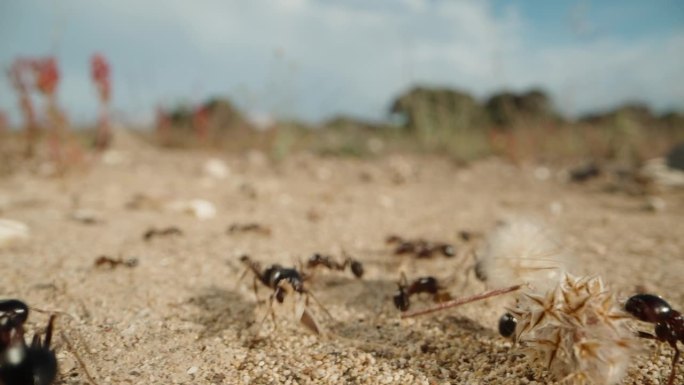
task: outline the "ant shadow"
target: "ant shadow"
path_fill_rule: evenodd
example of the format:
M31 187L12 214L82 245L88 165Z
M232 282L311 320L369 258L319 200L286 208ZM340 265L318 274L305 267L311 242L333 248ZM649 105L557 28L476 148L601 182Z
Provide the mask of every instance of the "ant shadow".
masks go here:
M204 326L204 330L200 333L199 338L206 338L216 336L226 330L234 332L239 336L245 330L255 323L254 307L255 303L246 301L240 293L215 286L211 286L200 289L199 293L188 300L189 304L193 305L199 309L199 313L193 316L191 320Z
M317 277L310 287L317 297L325 303L343 304L346 309L353 310L359 314L365 314L372 313L374 314L383 313L393 308L391 301L392 296L397 289L396 282L388 280L374 280L350 278L346 277L324 276L326 277ZM339 295L343 292L343 296Z

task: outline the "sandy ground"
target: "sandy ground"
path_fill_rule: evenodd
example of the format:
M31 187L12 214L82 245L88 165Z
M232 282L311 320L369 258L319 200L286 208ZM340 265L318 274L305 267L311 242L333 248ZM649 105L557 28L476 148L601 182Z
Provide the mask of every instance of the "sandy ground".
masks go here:
M276 165L258 155L223 157L231 172L222 180L204 174L202 165L215 154L160 151L127 140L109 162L97 161L88 170L57 179L22 172L0 180L0 217L21 221L30 226L31 239L0 250L1 296L20 298L38 308L63 311L55 344L61 366L60 384L88 383L72 352L76 349L99 384L413 384L520 384L551 383L538 364L529 363L496 333L497 320L513 297L482 302L416 319L402 320L390 302L401 270L411 277L431 274L445 281L453 295L472 294L486 289L472 274L472 245L458 240L459 230L488 232L499 219L512 215L542 218L559 233L566 246L577 258L575 274L598 274L625 299L640 287L665 296L674 308L684 309L684 259L683 194L665 193L666 210L658 212L643 210L645 198L605 192L600 182L579 186L536 178L532 167L515 167L493 159L462 168L441 159L396 156L378 160L333 159L297 154ZM321 336L312 335L296 321L290 301L276 307L278 325L256 326L266 311L267 288L259 289L260 305L255 300L251 277L239 280L243 267L237 259L246 253L264 264L292 265L316 251L338 255L343 248L365 264L366 275L360 281L346 273L320 271L306 285L325 305L335 319L328 319L315 305L310 308L326 332ZM458 257L423 260L392 256L384 242L388 233L454 242L459 251ZM663 346L658 357L654 342L644 342L645 352L636 357L623 384L664 384L670 369L671 349ZM217 206L216 218L205 220L163 208L175 199L207 199ZM139 259L137 267L96 268L93 261L100 255ZM257 222L271 228L272 235L226 233L231 223ZM143 240L145 230L176 225L184 235ZM69 218L75 209L93 210L99 223L90 224ZM48 316L33 311L27 329L42 329ZM127 206L137 195L147 197L136 210ZM429 298L413 299L413 308L430 305ZM676 383L684 383L682 364Z

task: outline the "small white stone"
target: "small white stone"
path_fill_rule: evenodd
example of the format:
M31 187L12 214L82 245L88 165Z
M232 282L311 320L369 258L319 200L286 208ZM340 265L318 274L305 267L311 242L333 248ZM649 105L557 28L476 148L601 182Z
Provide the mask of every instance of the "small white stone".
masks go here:
M199 369L197 366L192 366L185 372L189 375L193 375L197 373Z
M20 241L25 240L29 238L29 229L27 225L21 222L5 219L0 219L0 247L8 245Z

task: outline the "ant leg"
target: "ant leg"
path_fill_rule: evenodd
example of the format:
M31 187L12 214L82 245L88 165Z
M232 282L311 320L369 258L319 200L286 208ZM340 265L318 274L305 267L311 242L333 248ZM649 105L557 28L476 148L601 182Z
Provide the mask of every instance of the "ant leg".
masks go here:
M674 344L670 344L674 347L675 353L672 362L672 367L668 382L668 385L673 385L676 373L676 365L680 355L680 352L677 347L675 342Z
M275 293L269 297L269 312L271 316L272 321L274 326L274 331L277 331L278 327L278 325L276 319L275 312L273 308L273 300L275 296Z
M257 334L262 327L267 318L268 318L270 314L272 318L274 323L274 327L278 327L277 326L275 322L275 317L273 309L273 303L274 295L269 296L269 303L267 312L264 315L261 320L262 321L259 321L257 329Z
M253 290L255 295L255 299L257 304L259 303L258 292L258 281L257 277L254 277L253 282Z
M249 271L250 270L249 268L245 268L238 278L237 283L239 283L246 275Z
M645 332L641 331L637 331L637 335L639 338L656 340L657 341L659 340L658 337L652 334ZM661 348L661 343L656 344L656 348L653 352L652 356L652 360L654 361L660 356Z
M313 294L309 291L307 291L306 294L306 303L308 306L308 298L311 297L316 303L325 313L329 318L330 320L334 320L334 318L331 314Z
M657 340L658 338L654 335L646 332L640 331L638 331L637 334L638 338L651 339Z
M49 348L51 344L52 334L53 334L54 322L56 318L56 315L51 315L49 319L43 343L43 347L48 348Z

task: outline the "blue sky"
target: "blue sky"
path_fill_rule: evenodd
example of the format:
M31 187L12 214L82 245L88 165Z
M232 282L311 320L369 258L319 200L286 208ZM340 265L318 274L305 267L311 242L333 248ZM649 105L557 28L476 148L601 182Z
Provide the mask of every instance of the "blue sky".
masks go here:
M102 2L83 0L5 0L0 3L0 66L6 68L16 56L57 55L63 76L59 91L60 104L77 123L94 120L98 109L89 75L89 56L102 51L112 62L114 81L114 110L123 122L149 122L157 104L168 105L184 102L197 102L213 95L226 95L251 115L320 120L338 114L349 114L370 119L383 119L393 97L415 84L444 85L464 89L481 98L501 89L522 90L539 85L551 93L558 109L569 116L609 108L626 101L643 100L659 111L671 109L684 110L684 2L677 0L536 1L358 0L176 0L154 1L125 0ZM9 113L14 124L20 122L15 97L5 76L0 77L0 109Z

